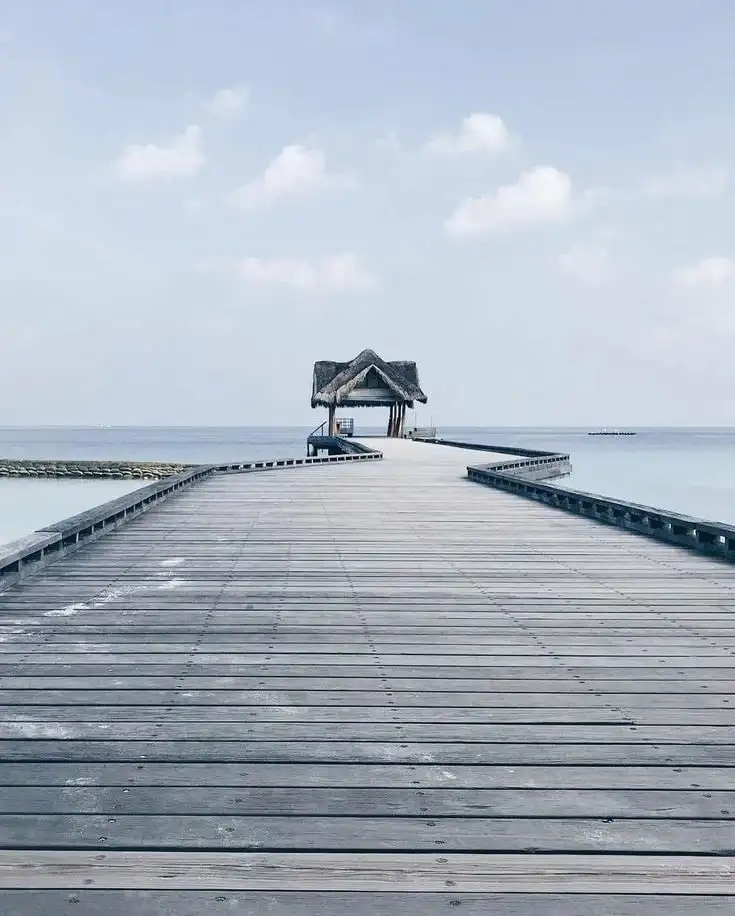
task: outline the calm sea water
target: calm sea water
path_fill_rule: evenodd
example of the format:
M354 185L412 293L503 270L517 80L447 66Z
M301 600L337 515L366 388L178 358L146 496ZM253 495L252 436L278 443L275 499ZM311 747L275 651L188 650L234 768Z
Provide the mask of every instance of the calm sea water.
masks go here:
M0 428L0 456L13 458L169 460L187 463L209 463L306 454L306 438L312 427L294 428ZM0 544L23 536L35 530L131 491L141 485L123 481L87 480L45 480L0 478Z
M639 429L633 437L589 437L586 430L551 428L446 428L439 430L443 436L478 443L552 449L571 453L574 471L563 483L580 490L624 499L735 525L735 429ZM311 427L243 428L73 428L0 429L0 456L21 458L174 460L196 463L305 455L305 441ZM0 544L135 488L126 481L88 481L10 480L0 478Z
M659 428L635 429L636 436L613 437L588 436L588 430L551 428L517 429L464 429L442 430L443 435L481 443L517 446L568 452L571 456L573 473L559 483L578 490L617 498L710 520L735 524L735 429L693 428Z

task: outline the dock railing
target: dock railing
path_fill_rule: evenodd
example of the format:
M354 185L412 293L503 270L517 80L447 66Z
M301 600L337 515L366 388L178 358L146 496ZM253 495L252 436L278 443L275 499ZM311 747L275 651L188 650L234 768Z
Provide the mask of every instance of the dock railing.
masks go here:
M406 438L418 440L435 440L437 435L437 428L432 426L433 427L414 427L407 430L405 434Z
M502 476L519 477L528 480L540 480L569 475L572 468L569 454L515 447L460 442L455 440L434 438L425 440L434 444L474 451L489 452L515 456L515 460L498 461L468 469L468 475L470 470L481 470Z
M520 456L517 461L501 462L467 467L468 478L475 482L524 497L567 512L703 554L735 563L735 526L710 521L631 502L575 490L556 484L542 483L544 479L568 474L571 469L568 455L538 452L522 449L512 450ZM489 446L476 446L465 444L466 449L496 450ZM444 444L461 445L442 440Z
M252 461L193 466L177 474L154 482L81 513L37 530L25 537L0 545L0 590L87 543L116 528L186 487L218 473L248 473L358 461L380 460L383 454L378 451L358 447L353 452L317 457L277 458Z

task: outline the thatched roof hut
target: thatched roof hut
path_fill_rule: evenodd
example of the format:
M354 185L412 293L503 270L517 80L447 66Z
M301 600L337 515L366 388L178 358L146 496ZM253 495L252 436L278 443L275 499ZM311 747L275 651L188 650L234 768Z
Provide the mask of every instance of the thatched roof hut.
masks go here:
M391 409L388 435L401 435L406 408L413 407L415 401L426 403L428 398L420 388L416 363L409 361L385 361L372 350L366 349L350 362L317 361L314 366L311 407L325 406L330 411L330 435L334 428L334 412L336 407L348 405L358 407L385 406Z

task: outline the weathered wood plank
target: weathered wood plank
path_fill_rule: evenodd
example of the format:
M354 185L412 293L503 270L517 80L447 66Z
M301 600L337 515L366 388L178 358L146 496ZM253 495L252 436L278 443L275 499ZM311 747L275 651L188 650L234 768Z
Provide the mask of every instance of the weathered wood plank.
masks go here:
M260 655L322 655L326 647L330 653L353 656L379 654L389 659L396 654L412 656L428 655L433 658L437 655L437 638L442 641L441 656L467 656L479 659L535 656L544 655L550 648L561 655L577 655L581 657L636 657L643 654L671 658L679 656L714 656L735 651L735 640L720 638L716 647L703 638L688 640L684 638L663 640L598 638L593 642L580 639L561 642L546 638L543 645L531 638L502 642L452 643L452 635L441 633L428 642L385 642L377 636L368 639L326 644L321 635L308 642L284 642L280 639L256 643L247 640L228 644L206 643L202 640L156 642L143 638L137 643L107 642L78 639L64 643L54 640L63 656L94 655L107 655L112 662L122 655L146 658L162 655L175 660L175 656L196 654L197 658L227 663ZM0 644L0 657L8 661L18 655L43 655L44 643L13 640Z
M730 767L735 759L732 745L683 744L611 744L575 743L562 744L529 742L524 744L498 743L425 743L362 741L194 741L86 741L68 739L60 725L57 739L4 740L0 746L0 759L6 762L67 761L102 762L106 761L217 762L302 762L479 764L484 765L622 765L707 766Z
M407 854L190 853L152 852L141 854L126 852L40 851L24 852L0 851L0 888L77 888L86 885L98 889L161 890L183 888L189 890L306 890L445 893L450 886L452 894L476 893L621 894L650 895L732 895L735 861L732 857L673 856L666 859L656 856L604 856Z
M174 664L112 664L103 660L97 664L38 664L33 661L21 661L15 664L0 664L0 678L6 675L22 675L30 677L69 676L96 677L106 673L118 679L133 675L180 677L214 676L224 678L244 675L261 679L268 677L321 677L327 684L331 678L378 678L425 679L430 677L464 686L472 679L491 683L503 679L522 679L525 673L529 679L540 681L580 679L595 680L612 680L614 674L623 681L628 679L671 682L672 678L715 682L735 680L735 665L713 665L711 659L676 659L675 663L666 658L642 659L639 666L622 666L612 659L606 664L595 666L569 665L561 659L549 659L547 664L530 666L520 663L512 667L496 666L469 666L433 665L430 660L421 666L387 665L377 657L372 664L290 664L279 661L256 664L203 664L199 661L183 660ZM646 667L647 663L657 667Z
M357 916L444 916L459 906L464 916L588 916L595 914L622 916L731 916L733 903L732 896L607 894L485 893L357 892L231 891L227 888L207 891L102 891L77 888L68 891L4 891L3 900L13 916L175 916L220 916L224 905L231 916L253 916L266 913L270 916L344 916L345 912Z
M733 637L733 608L701 608L698 613L688 611L684 615L669 606L658 604L654 607L637 606L631 617L631 608L623 616L613 608L603 608L604 616L591 614L566 606L549 605L545 611L530 615L520 606L489 614L481 610L449 613L442 606L433 611L416 612L397 606L388 611L375 611L366 606L357 617L353 603L345 610L337 597L329 599L329 618L334 624L326 623L323 615L307 610L297 613L287 610L282 599L268 612L254 612L240 605L229 609L221 602L207 615L218 625L210 637L220 639L270 633L277 620L279 633L295 636L321 634L332 636L336 642L342 637L364 632L360 619L365 620L387 636L430 635L443 631L470 639L477 634L491 639L494 635L517 635L529 627L543 636L594 636L598 633L621 637L654 636L661 638L672 635L672 623L687 627L692 635ZM89 635L98 634L134 637L145 632L162 636L200 634L204 611L173 604L170 608L161 607L159 601L150 608L142 597L136 606L145 616L128 614L111 621L104 612L85 611L84 616L48 615L37 599L24 603L21 614L13 612L6 591L0 613L0 628L24 627L28 636L76 634ZM48 604L52 610L59 607L58 596ZM451 605L457 609L464 605L454 596ZM388 606L391 602L386 598L379 606Z
M469 713L481 720L483 716L497 717L499 710L573 710L590 709L598 711L621 708L652 714L669 715L664 711L677 709L684 714L707 711L728 714L735 706L730 694L701 689L697 692L631 694L592 690L542 693L518 692L403 691L387 688L371 691L349 690L191 690L184 687L167 690L143 689L98 690L94 689L0 689L0 717L27 710L30 716L42 719L55 710L65 710L78 718L99 709L99 715L113 716L112 706L117 707L114 716L138 718L164 709L193 715L211 716L218 710L235 718L253 715L266 720L270 711L284 707L300 711L289 715L309 715L309 710L324 712L336 706L343 717L362 714L353 711L366 707L392 713L401 709L406 717L416 715L420 721L448 708L458 714Z
M510 692L521 694L537 694L554 679L553 694L575 695L608 693L658 695L716 695L731 699L735 694L735 680L716 678L710 679L708 671L694 677L679 677L673 684L670 675L653 676L647 671L641 672L645 678L614 680L569 675L567 679L536 678L500 677L493 671L493 679L428 677L422 678L393 677L374 670L372 677L306 676L194 676L187 674L180 676L113 675L44 677L12 676L0 678L0 685L9 689L32 690L70 689L75 691L105 689L117 691L124 697L131 690L165 689L182 693L215 690L267 691L278 690L294 691L307 690L323 693L331 691L391 691L397 696L406 692L418 692L429 697L435 694L453 695L464 692L481 693L489 697Z
M727 855L735 846L735 820L572 818L525 818L516 816L504 818L425 817L339 817L203 815L0 815L0 849L89 848L156 850L165 849L205 849L337 851L465 851L553 853L563 851L571 854L614 853L636 854L651 853L674 855L685 849L694 854Z
M198 721L180 723L143 721L137 722L117 721L113 722L43 721L31 717L0 722L0 740L25 739L33 740L62 739L66 741L111 740L121 743L149 740L170 742L221 741L265 742L294 741L411 742L416 744L443 742L476 743L484 745L503 744L510 742L559 746L577 742L611 745L702 745L730 747L735 756L735 730L726 726L606 724L517 724L434 722L428 728L425 723L371 722L366 714L362 721L336 722L248 721L244 722Z
M565 744L579 741L610 744L700 744L735 746L735 733L729 728L720 726L664 725L660 726L587 723L569 725L436 722L428 730L423 723L379 722L362 721L338 722L247 721L242 723L199 721L182 723L160 722L63 722L44 722L30 716L0 723L0 739L20 739L109 740L111 736L117 742L146 740L169 741L199 740L282 741L305 740L348 741L408 741L414 743L444 741L483 743L525 742L547 744Z
M215 786L149 787L65 787L60 793L57 787L0 787L0 815L15 814L201 815L281 815L319 817L417 817L510 818L517 817L702 819L706 818L735 820L735 791L574 789L528 790L472 788L458 790L446 778L443 788L425 788L407 792L404 788L378 788L365 785L354 788L292 788L254 787L224 788Z
M0 763L0 786L111 786L121 788L137 786L197 786L222 788L259 787L283 787L307 789L322 787L373 787L422 789L437 787L491 789L630 789L729 791L735 786L735 766L672 767L668 766L596 766L462 765L339 763L176 763L134 762L86 762Z
M225 672L262 666L309 665L326 667L339 666L343 668L383 665L389 668L429 666L436 670L459 671L466 667L473 669L485 668L486 676L491 677L494 667L511 667L556 668L562 665L619 669L621 657L629 668L673 664L695 669L706 668L713 664L722 669L730 669L735 675L735 657L722 650L709 654L658 655L654 653L628 654L622 648L618 654L592 655L549 654L549 650L531 652L527 655L445 655L389 654L372 650L351 654L344 653L320 654L274 652L267 654L225 654L215 655L201 652L120 654L111 652L68 653L60 652L7 653L3 655L0 670L6 671L11 665L22 662L27 670L41 669L46 665L68 666L92 672L95 666L148 669L191 665L193 671L206 669Z
M13 735L23 730L17 723L31 722L34 734L39 723L49 723L52 731L54 723L106 723L115 720L117 737L126 737L117 728L121 724L157 722L183 727L188 723L208 723L211 728L215 722L240 723L291 723L303 726L315 726L319 723L344 723L348 734L351 725L368 722L400 725L435 724L447 727L449 722L461 727L473 724L582 725L621 725L650 726L735 728L735 707L707 708L700 704L649 709L644 706L601 704L573 704L548 707L510 704L504 707L462 707L446 704L440 707L402 706L386 697L383 705L350 706L337 704L325 706L205 705L65 705L47 706L24 704L0 707L0 718L9 724ZM185 729L185 737L199 738L198 729ZM279 737L272 729L266 729L268 737ZM461 728L457 734L464 740L464 732ZM257 739L258 733L247 736ZM156 732L157 738L167 737Z
M147 621L134 627L75 626L67 623L63 629L42 626L27 618L6 622L0 616L0 632L10 645L33 647L42 639L52 639L59 647L103 643L122 651L130 651L143 646L159 651L195 644L213 651L232 651L232 647L270 647L273 641L273 626L241 628L220 624L215 633L201 633L201 627L152 626ZM542 634L546 644L592 646L614 644L618 645L643 644L647 646L695 645L717 636L718 645L735 646L735 628L709 629L704 633L691 632L678 637L668 628L598 628L596 633L590 633L587 626L574 627L552 627ZM372 641L382 646L435 645L439 636L443 645L465 646L471 651L475 645L501 646L530 644L535 638L516 627L498 627L489 623L483 627L439 625L431 627L404 627L376 626ZM363 627L313 625L308 627L278 626L278 645L291 648L295 645L318 643L323 646L364 644L365 634Z

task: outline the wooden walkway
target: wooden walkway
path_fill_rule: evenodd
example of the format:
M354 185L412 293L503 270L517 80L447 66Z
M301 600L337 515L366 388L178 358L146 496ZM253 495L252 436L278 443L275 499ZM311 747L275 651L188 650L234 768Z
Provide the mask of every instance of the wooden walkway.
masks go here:
M204 914L303 916L491 916L692 916L735 913L735 568L468 482L463 471L479 454L419 443L388 441L384 461L211 477L0 596L0 912L14 916L198 916Z

